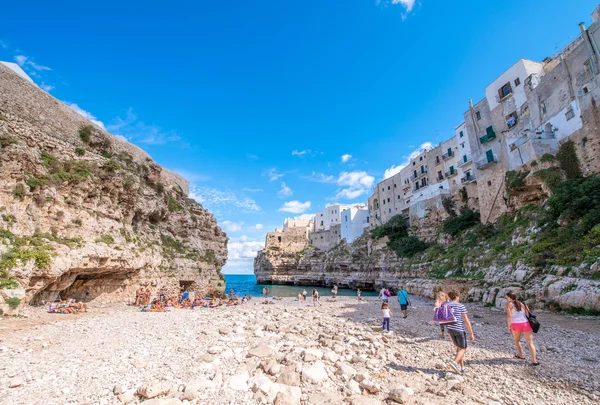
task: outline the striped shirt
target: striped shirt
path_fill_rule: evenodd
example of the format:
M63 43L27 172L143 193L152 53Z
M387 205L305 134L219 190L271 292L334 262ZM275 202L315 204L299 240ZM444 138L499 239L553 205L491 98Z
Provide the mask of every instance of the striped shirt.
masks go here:
M461 332L465 332L465 329L463 315L468 313L467 308L462 304L458 302L448 302L446 305L450 306L456 319L456 324L447 325L447 329Z

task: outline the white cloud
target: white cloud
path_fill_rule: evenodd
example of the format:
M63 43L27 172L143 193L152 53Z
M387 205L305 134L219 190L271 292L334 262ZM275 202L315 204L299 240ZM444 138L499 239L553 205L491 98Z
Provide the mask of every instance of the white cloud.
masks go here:
M375 178L369 175L364 171L355 171L351 172L341 172L337 182L338 185L343 186L348 186L354 188L369 188L373 185Z
M284 176L284 174L279 173L276 168L272 168L267 170L261 175L269 177L269 181L275 181Z
M311 202L309 201L302 203L300 201L294 200L293 201L285 202L283 206L277 211L282 212L286 212L298 214L302 214L303 213L311 207Z
M302 215L294 217L293 219L296 220L311 220L313 219L315 214L302 214Z
M172 170L179 174L183 177L190 182L202 182L210 180L210 176L199 173L192 172L185 169L176 169L178 168Z
M8 49L8 44L7 46L6 42L0 40L0 47L2 47L4 49Z
M433 143L429 142L426 142L422 144L421 143L420 147L415 150L408 155L404 157L405 159L403 163L397 166L393 165L388 169L384 173L384 180L389 178L397 174L413 160L425 151L433 149L434 147Z
M24 68L29 68L33 69L37 71L48 71L52 70L52 69L46 66L37 64L30 58L24 55L16 55L14 58L18 65Z
M195 200L212 211L214 212L220 209L225 208L232 212L241 210L244 213L252 213L259 212L261 209L253 199L235 193L231 191L226 191L204 187L199 187L195 185L191 185L189 197Z
M348 162L352 157L353 156L349 154L345 154L341 156L341 162L344 163Z
M253 227L257 230L262 230L264 226L262 225L264 224L257 224Z
M311 151L309 150L303 150L301 151L295 150L291 152L292 156L299 156L301 157L307 154L310 154Z
M336 178L334 176L316 172L311 172L313 173L309 176L302 176L302 178L308 180L323 183L334 183L336 182Z
M181 137L173 130L164 130L160 127L155 125L149 125L138 119L132 108L128 108L125 118L119 117L115 118L112 123L106 126L107 130L113 133L117 132L130 141L139 143L155 145L161 145L169 143L177 142L179 146L188 146L188 144L181 142Z
M239 223L234 222L232 221L226 220L221 223L225 230L229 232L238 232L242 230L243 228L243 222Z
M364 171L355 171L351 172L341 172L337 182L338 186L347 187L338 191L335 198L352 200L364 194L366 194L373 185L375 178L369 175Z
M399 5L403 7L404 8L404 12L402 14L402 21L405 21L410 13L413 10L416 3L416 0L376 0L377 4L381 4L388 5L388 4L395 5Z
M56 88L55 87L54 85L50 85L43 82L42 83L40 86L41 89L47 92L49 92Z
M283 182L281 184L281 188L277 195L278 195L278 197L282 198L291 196L293 193L292 189L289 187Z
M76 103L72 103L68 102L65 101L64 103L76 112L88 120L100 127L104 129L105 129L105 126L103 122L98 120L97 119L94 115L78 106Z
M254 193L261 192L264 190L261 188L254 188L256 189L250 188L243 188L242 190L244 191Z
M337 193L335 198L340 199L346 199L351 200L355 199L360 196L367 193L367 189L356 189L346 188L348 189L343 189L339 192Z
M255 257L258 251L264 248L264 241L250 240L248 238L240 237L242 238L230 240L228 244L228 258L227 265L237 266L244 265L250 265Z

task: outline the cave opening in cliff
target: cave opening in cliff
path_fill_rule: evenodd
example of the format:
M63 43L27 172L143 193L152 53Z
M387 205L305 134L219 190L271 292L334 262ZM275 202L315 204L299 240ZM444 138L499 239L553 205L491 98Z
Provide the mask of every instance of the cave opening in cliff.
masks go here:
M53 282L50 283L35 294L30 301L30 305L37 305L60 300L73 299L84 302L89 302L99 298L108 301L124 300L129 301L133 301L135 294L137 274L138 271L125 271L122 269L112 269L109 271L103 271L87 269L82 273L80 269L67 272ZM34 287L40 280L33 278L30 283L30 287Z
M195 285L195 283L194 281L184 280L180 280L179 282L180 288L184 290L185 291L192 291Z

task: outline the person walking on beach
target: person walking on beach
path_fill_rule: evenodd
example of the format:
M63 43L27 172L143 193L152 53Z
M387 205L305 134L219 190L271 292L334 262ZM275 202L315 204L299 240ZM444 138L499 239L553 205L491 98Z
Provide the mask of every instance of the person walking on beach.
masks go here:
M359 289L357 289L357 293L358 301L361 301L361 290Z
M382 328L383 332L391 333L390 332L390 321L392 313L389 307L389 304L384 302L381 307L382 311Z
M509 291L506 295L508 302L506 306L508 330L513 336L517 352L515 357L525 360L520 339L522 334L523 334L531 356L531 364L534 366L538 366L536 349L533 340L533 330L527 318L529 311L528 307L523 303L519 301L517 295Z
M402 288L398 292L398 298L401 309L403 316L403 318L407 318L407 309L410 304L411 306L411 303L408 292Z
M437 307L438 308L447 303L448 299L448 297L446 293L442 291L439 291L436 295L436 299L434 305L434 311ZM445 335L445 328L444 330L445 325L444 324L440 324L440 338L444 339Z
M315 288L314 288L312 293L313 301L314 306L320 306L322 305L319 300L319 294L317 289Z
M267 291L266 287L263 287L262 292L262 296L266 298L267 294L267 292L265 291Z
M304 300L305 302L307 298L307 293L306 289L303 289L302 295Z
M337 299L338 288L339 287L335 284L334 283L332 291L333 295L334 300L336 297Z
M379 294L379 298L385 303L387 303L389 299L390 293L386 288L382 287L382 288Z
M469 320L467 308L459 302L460 294L456 291L452 291L447 294L450 300L446 305L450 306L456 319L456 323L447 326L448 332L456 349L456 355L454 361L449 362L451 369L460 374L466 371L464 359L467 349L467 338L466 331L468 331L471 342L474 342L475 339L471 324Z

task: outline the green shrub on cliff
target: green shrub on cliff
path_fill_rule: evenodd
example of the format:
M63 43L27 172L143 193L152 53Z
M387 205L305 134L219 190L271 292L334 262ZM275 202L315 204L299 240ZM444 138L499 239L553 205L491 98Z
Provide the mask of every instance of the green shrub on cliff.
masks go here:
M86 143L90 142L93 129L92 125L87 124L89 125L85 125L79 129L78 133L81 140Z
M555 187L553 196L548 199L547 204L549 208L549 213L554 221L561 218L570 222L576 222L580 234L584 234L600 223L600 176L589 176L591 177L564 181Z
M371 232L371 236L376 239L386 236L390 239L386 245L391 249L400 257L410 257L425 250L430 245L414 236L409 236L408 231L409 225L406 219L401 215L396 215L383 225L375 228Z
M452 236L456 236L460 235L463 231L472 227L480 223L480 216L479 212L478 212L466 207L461 207L460 214L458 215L452 215L442 222L442 230L443 232Z

